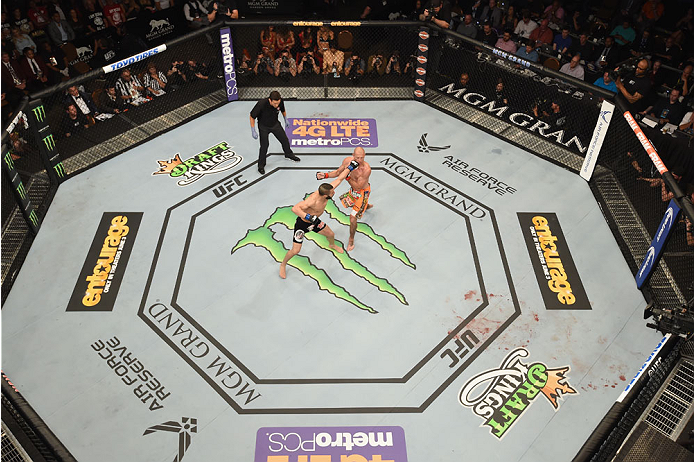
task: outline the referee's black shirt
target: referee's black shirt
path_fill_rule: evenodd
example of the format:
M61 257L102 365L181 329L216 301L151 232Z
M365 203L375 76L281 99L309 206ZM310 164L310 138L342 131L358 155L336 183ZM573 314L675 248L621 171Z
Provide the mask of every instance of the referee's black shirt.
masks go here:
M258 120L259 125L268 128L274 127L278 122L278 113L280 112L285 113L284 101L280 100L279 106L276 110L270 103L268 98L258 101L258 102L250 113L251 117Z

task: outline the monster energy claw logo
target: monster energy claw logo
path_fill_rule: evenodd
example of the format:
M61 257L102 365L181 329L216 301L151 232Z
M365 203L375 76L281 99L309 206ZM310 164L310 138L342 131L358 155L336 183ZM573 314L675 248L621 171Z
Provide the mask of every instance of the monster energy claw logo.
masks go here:
M65 177L65 170L63 165L62 162L60 162L53 166L53 167L57 174L59 178L62 178L64 175Z
M23 183L20 182L17 186L16 189L20 196L22 200L25 199L26 195L26 192Z
M49 135L43 138L43 141L46 147L49 151L52 151L55 147L55 142L52 134Z
M29 217L34 226L38 226L38 217L35 211L33 209L30 213Z
M5 155L4 160L10 170L14 169L14 165L12 157L10 152L9 152Z
M274 238L275 232L269 227L276 224L282 224L289 229L293 229L296 218L291 206L284 206L276 209L261 227L249 231L232 249L231 254L249 244L266 249L277 262L281 262L287 250L283 244ZM329 243L326 237L317 233L305 234L306 239L312 241L321 248L332 253L344 269L353 273L377 288L378 290L393 295L402 305L408 305L406 297L386 279L375 275L359 262L350 257L347 253L340 254L329 247ZM337 298L344 300L363 310L373 313L378 313L374 308L362 302L344 288L334 282L326 271L314 265L308 257L296 254L287 264L297 269L306 276L316 281L320 289L328 292ZM377 244L394 258L400 261L407 266L416 269L405 253L373 230L367 223L357 223L357 232L366 236ZM332 199L327 204L325 211L334 219L343 225L349 226L349 216L340 211Z
M44 107L42 104L41 106L37 106L37 107L32 109L32 111L34 115L39 122L43 122L45 117L45 112Z

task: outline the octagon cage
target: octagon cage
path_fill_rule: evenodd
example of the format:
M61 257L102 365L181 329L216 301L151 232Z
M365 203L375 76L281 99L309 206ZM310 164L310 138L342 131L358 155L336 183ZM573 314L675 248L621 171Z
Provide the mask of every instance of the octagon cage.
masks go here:
M436 26L415 21L241 21L205 28L25 97L2 133L2 302L7 296L61 182L235 99L258 101L277 89L286 100L416 100L511 143L579 175L588 152L598 159L589 184L627 264L636 276L669 204L646 183L638 180L633 164L638 162L646 176L663 179L692 221L691 197L684 194L686 184L694 183L694 159L680 155L672 138L656 130L631 126L613 93ZM89 123L91 127L74 136L64 136L65 93L73 86L91 96L97 106L124 70L141 79L152 66L169 76L169 88L163 97L149 97L128 110ZM643 386L606 416L576 460L611 460L674 365L685 339L675 334L669 342L668 354ZM693 242L687 242L686 218L675 222L662 258L642 290L647 301L657 310L676 310L694 298ZM7 387L8 380L3 381L3 404L29 436L28 440L44 454L61 454L60 442L47 431L16 389ZM267 27L292 30L297 38L295 47L287 52L264 49L260 36ZM592 153L592 139L606 102L617 105L600 151ZM542 121L540 114L556 103L565 116L558 130ZM269 60L286 64L290 71L275 75ZM674 183L662 164L683 174L679 184ZM317 37L316 43L304 41L304 37Z

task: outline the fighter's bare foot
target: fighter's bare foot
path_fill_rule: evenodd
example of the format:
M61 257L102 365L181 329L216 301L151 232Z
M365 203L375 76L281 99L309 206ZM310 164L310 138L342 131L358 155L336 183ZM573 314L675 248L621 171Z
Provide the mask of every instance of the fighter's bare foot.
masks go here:
M373 208L374 206L374 204L367 204L367 210Z
M280 267L279 274L282 279L286 279L286 266L281 265Z
M344 253L344 250L340 247L336 245L330 245L330 248L334 249L336 252L340 253Z
M351 240L348 242L347 251L349 251L353 250L355 246L353 240Z

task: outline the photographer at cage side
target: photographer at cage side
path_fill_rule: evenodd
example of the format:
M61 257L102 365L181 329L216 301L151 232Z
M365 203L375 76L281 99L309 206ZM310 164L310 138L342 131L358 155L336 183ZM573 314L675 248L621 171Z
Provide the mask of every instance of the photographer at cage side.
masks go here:
M377 53L368 57L367 70L367 74L370 76L382 76L385 72L386 67L387 63L382 53Z
M541 120L548 123L551 128L563 126L566 122L566 118L561 109L560 105L555 101L553 101L548 109L543 108L541 103L536 103L532 109L534 115Z
M644 107L645 99L648 95L651 89L651 82L648 76L649 63L646 59L642 59L637 64L635 69L625 75L619 74L614 78L618 91L617 99L621 101L627 110L634 114L640 111Z
M294 58L292 58L287 49L286 49L281 52L281 54L275 61L274 66L274 70L275 76L282 78L283 80L288 81L290 77L296 76L297 72L297 66Z
M336 40L331 40L329 44L329 49L323 52L323 74L333 73L334 77L338 77L343 73L344 59L344 52L337 49Z
M400 58L399 51L395 50L388 61L385 72L387 74L401 74Z
M363 77L366 72L366 61L360 57L355 51L347 61L345 67L345 74L347 78L356 83Z
M313 53L313 51L307 51L302 57L298 64L297 70L299 74L306 77L311 75L315 75L320 73L320 69L317 63L316 58Z
M264 74L274 75L274 63L271 56L269 50L265 50L257 56L253 69L255 75Z
M430 0L425 4L423 13L419 15L419 20L427 22L431 22L445 29L448 29L451 21L451 3L447 0Z

